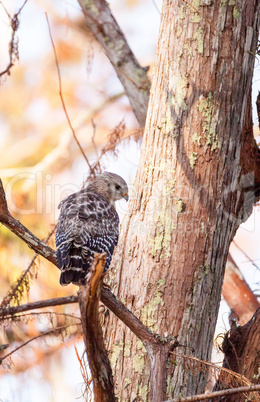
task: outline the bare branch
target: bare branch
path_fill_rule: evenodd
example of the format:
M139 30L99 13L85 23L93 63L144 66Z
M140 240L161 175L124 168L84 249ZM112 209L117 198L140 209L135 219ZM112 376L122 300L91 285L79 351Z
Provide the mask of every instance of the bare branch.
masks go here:
M153 333L117 298L109 289L103 287L101 294L101 301L121 320L144 344L150 343L154 341L159 343L159 339L155 337Z
M103 287L101 295L101 301L136 335L143 343L148 353L151 364L151 400L152 402L155 395L161 401L165 400L166 396L167 362L169 354L172 350L178 346L178 340L174 337L163 338L149 330L126 306L107 289Z
M155 337L155 335L119 300L109 289L103 287L101 291L101 300L123 323L129 327L134 334L144 343L150 343L154 341L159 344L159 337ZM73 295L71 296L63 297L44 300L39 301L25 304L18 306L3 308L0 312L0 318L14 315L22 312L29 311L42 308L50 307L67 304L78 303L78 295Z
M255 392L260 390L260 385L253 385L251 386L247 386L236 388L223 390L210 393L197 395L183 398L173 399L168 400L167 402L191 402L205 400L213 399L213 398L232 395L238 394Z
M78 297L77 295L73 295L71 296L63 297L44 300L39 301L25 304L18 306L3 308L0 311L0 319L8 317L22 312L29 311L42 308L50 307L67 304L77 303L78 301Z
M260 304L249 286L245 280L239 268L229 253L226 265L224 279L222 289L222 295L226 301L232 312L236 317L236 321L241 325L246 324L251 318L255 312L260 306Z
M144 126L145 122L148 104L150 87L150 83L147 77L146 69L141 67L132 52L121 30L113 16L106 1L102 0L78 0L84 14L88 28L89 28L103 48L115 70L122 84L129 99L131 106L136 117L141 126Z

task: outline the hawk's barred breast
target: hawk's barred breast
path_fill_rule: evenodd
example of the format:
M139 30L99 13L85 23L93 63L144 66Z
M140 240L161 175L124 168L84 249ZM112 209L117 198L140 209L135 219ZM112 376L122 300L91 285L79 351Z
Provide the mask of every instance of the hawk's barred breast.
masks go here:
M125 182L120 176L106 172L98 177L85 189L73 194L60 203L61 212L58 220L56 234L57 259L59 267L61 271L60 283L63 285L70 283L78 284L83 283L87 272L92 262L95 253L107 253L106 259L105 270L109 267L114 249L118 242L119 228L119 218L114 205L115 200L122 198L128 199L128 190Z

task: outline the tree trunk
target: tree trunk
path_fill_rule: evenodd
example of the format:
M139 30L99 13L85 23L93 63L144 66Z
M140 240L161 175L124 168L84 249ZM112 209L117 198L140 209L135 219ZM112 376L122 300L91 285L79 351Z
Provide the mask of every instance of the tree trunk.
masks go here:
M149 328L162 336L177 335L180 343L194 350L195 356L206 360L210 359L212 343L218 311L225 265L230 243L240 222L243 206L242 198L243 183L240 164L241 150L241 137L254 63L254 52L257 40L257 0L250 0L239 3L221 0L192 2L192 7L185 2L164 0L157 57L139 166L128 213L124 221L111 275L112 283L118 296ZM110 314L106 330L106 336L119 397L126 402L138 396L144 401L149 400L149 385L150 367L146 352L133 334L114 316ZM170 359L167 379L168 396L185 396L203 392L206 381L205 375L185 370L181 359L173 364Z

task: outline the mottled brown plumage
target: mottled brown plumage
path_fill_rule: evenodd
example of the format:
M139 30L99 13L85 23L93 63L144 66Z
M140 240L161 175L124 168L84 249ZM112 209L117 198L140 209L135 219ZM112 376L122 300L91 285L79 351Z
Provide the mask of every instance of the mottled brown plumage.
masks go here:
M60 203L61 212L58 220L56 234L57 259L59 267L61 271L60 283L64 285L72 282L76 284L84 283L84 279L93 259L95 253L101 253L106 252L107 256L105 270L109 267L114 249L118 241L119 227L119 218L115 208L115 201L124 198L128 201L128 190L126 182L118 175L109 172L105 172L101 175L97 176L91 184L85 189L71 195Z

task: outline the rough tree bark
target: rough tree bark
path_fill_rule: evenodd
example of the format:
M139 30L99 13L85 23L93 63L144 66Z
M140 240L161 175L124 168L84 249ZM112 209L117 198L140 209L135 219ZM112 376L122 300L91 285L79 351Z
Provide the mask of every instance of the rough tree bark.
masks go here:
M223 344L223 351L225 355L223 367L230 369L248 378L252 384L260 384L259 360L260 358L260 308L259 308L248 323L243 326L233 329L227 334ZM243 402L247 399L245 395L241 394L242 395L237 395L219 398L214 398L212 401L216 402L221 400L227 402ZM218 389L221 383L221 388L225 388L225 383L230 387L235 384L227 384L227 380L220 375L220 377L216 385L215 389ZM250 395L250 401L260 401L260 392ZM236 382L235 386L237 386Z
M157 58L140 161L128 214L125 218L117 251L112 276L118 297L150 328L161 335L177 335L180 343L193 349L197 357L206 360L210 358L213 337L217 316L224 271L229 245L243 216L244 189L248 182L248 176L245 183L240 162L242 152L242 133L253 70L258 24L258 1L250 0L239 3L216 0L196 3L196 7L185 1L176 2L165 0L163 6ZM150 368L145 350L128 329L111 314L106 331L118 396L123 400L131 400L137 395L145 401L149 399L149 385ZM168 379L168 396L185 396L203 392L206 378L203 374L184 371L181 358L174 369L169 360ZM251 180L254 175L253 166L248 172Z

